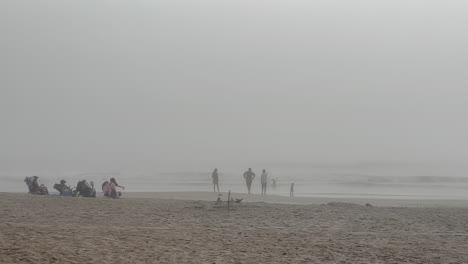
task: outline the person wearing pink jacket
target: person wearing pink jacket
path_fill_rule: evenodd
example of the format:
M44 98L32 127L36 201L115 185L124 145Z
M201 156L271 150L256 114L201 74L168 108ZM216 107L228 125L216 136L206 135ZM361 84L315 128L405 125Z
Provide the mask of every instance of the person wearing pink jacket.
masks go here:
M118 196L120 196L116 190L117 187L122 188L123 190L125 189L124 186L120 186L116 181L115 178L111 178L109 182L103 186L103 188L104 196L107 197L113 198L115 199L120 197Z

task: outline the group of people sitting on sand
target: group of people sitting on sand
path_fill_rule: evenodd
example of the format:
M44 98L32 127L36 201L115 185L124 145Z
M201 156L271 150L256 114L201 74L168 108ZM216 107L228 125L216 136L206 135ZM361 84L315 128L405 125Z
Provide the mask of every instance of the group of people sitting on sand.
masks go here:
M61 196L68 196L79 197L77 196L95 198L96 196L96 190L95 190L93 181L90 181L89 183L85 180L78 181L76 188L73 188L67 185L65 180L61 180L59 184L54 184L53 188L57 190Z
M66 184L66 180L61 180L60 183L54 184L53 188L58 191L60 196L70 196L75 197L79 196L84 197L89 197L96 198L96 192L93 181L88 182L85 180L78 181L76 188L72 188ZM49 192L47 188L44 184L39 185L38 180L39 176L33 176L29 177L26 177L24 181L28 185L29 193L33 194L44 195L49 195ZM124 189L124 187L119 185L116 181L115 178L111 178L110 181L105 181L102 185L102 190L104 194L104 197L113 198L115 199L121 197L122 193L117 191L117 187Z
M249 194L251 193L251 189L252 183L256 175L252 170L251 168L248 168L248 170L244 172L243 176L246 182L247 189ZM261 187L261 194L264 195L266 194L268 182L268 174L266 170L267 169L263 169L260 179ZM216 192L216 188L219 193L219 179L218 170L216 167L212 173L213 191ZM294 183L291 184L290 192L290 196L294 196ZM272 184L273 188L276 188L277 183L277 179L275 178L273 179L272 180Z

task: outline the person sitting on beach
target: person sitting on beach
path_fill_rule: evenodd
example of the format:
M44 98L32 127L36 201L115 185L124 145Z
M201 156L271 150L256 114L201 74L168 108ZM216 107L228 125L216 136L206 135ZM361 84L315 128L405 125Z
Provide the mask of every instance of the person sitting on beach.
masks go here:
M29 193L33 194L48 195L49 193L47 187L43 184L39 185L37 180L38 180L39 177L37 176L33 176L31 177L26 177L25 180L26 184L27 184L29 189Z
M265 169L264 168L261 176L261 181L262 195L266 194L267 184L267 173Z
M33 176L33 180L31 186L32 184L32 192L35 193L39 192L39 188L40 189L37 179L38 181L38 176Z
M89 181L91 182L89 184L86 180L82 180L78 182L74 192L74 196L90 197L95 198L96 196L96 190L95 190L93 181Z
M55 189L61 194L59 195L66 196L72 196L72 192L73 194L71 187L66 185L66 181L62 179L60 182L60 184L56 184L52 187Z
M215 188L216 186L219 193L219 183L218 183L219 181L217 168L215 168L212 174L213 188L214 192L216 192Z
M294 197L294 183L291 183L290 192L290 197Z
M249 168L248 171L245 172L243 176L245 178L248 190L248 194L252 193L251 192L251 186L252 182L255 177L255 173L253 173L251 168Z
M108 187L106 187L109 183L109 181L105 181L104 184L103 182L101 187L102 187L103 194L104 192L104 197L108 197L108 196L105 189Z
M116 187L122 188L123 190L125 189L124 186L119 186L115 179L116 178L111 178L109 182L105 185L103 189L105 198L106 197L109 197L115 199L119 198L121 194L119 194L121 193L116 191Z

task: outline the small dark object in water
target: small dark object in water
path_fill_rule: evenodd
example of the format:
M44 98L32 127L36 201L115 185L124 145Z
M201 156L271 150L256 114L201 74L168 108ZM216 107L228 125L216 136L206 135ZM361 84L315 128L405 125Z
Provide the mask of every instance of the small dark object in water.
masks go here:
M373 207L371 204L367 203L364 205L367 207Z
M244 198L240 199L235 199L235 203L241 203L241 202L243 199Z

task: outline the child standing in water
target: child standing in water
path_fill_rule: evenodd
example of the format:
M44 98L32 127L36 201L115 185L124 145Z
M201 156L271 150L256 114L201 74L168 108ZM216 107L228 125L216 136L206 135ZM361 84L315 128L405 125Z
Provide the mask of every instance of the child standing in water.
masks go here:
M294 183L291 183L290 192L290 197L294 197Z
M267 173L265 169L264 168L261 176L261 181L262 195L266 194L267 184Z

